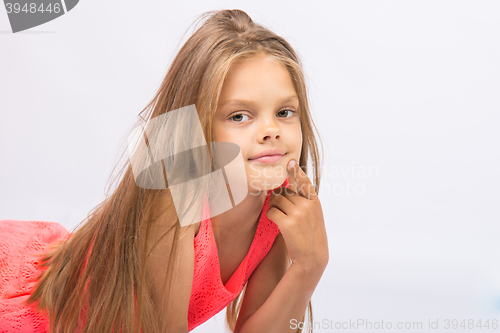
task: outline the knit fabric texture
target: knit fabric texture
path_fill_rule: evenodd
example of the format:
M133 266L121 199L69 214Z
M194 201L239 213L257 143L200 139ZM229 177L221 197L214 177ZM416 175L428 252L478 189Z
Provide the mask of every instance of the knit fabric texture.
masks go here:
M203 206L202 220L198 233L194 239L195 256L193 284L188 313L188 330L190 331L215 315L222 310L238 296L253 272L269 251L280 231L276 224L266 216L271 190L269 190L261 213L256 232L250 247L249 251L233 274L224 286L221 278L218 251L212 228L208 205ZM288 179L280 187L288 187Z
M38 312L33 304L28 306L25 302L30 295L32 289L36 283L36 279L45 269L38 266L38 258L35 254L41 253L48 244L58 240L62 240L68 235L68 231L60 224L51 222L33 221L3 220L0 224L0 333L21 332L25 333L38 332L48 332L48 322L44 313Z

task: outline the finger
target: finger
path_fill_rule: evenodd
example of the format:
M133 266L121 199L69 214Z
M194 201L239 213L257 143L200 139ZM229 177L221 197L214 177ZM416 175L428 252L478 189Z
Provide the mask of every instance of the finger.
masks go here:
M295 192L290 188L284 187L279 187L281 188L274 189L271 193L271 198L277 196L281 196L283 197L295 205L298 203L297 198L301 196Z
M284 220L286 217L286 215L276 207L271 207L267 210L266 215L267 217L277 225L280 230Z
M288 216L292 213L295 205L294 204L286 195L278 195L273 192L273 194L269 201L269 207L275 207ZM297 196L297 193L293 195ZM283 188L287 190L289 189Z
M290 173L290 171L288 166L287 164L287 168L288 176L287 175L288 182L288 188L294 192L297 193L297 184L294 178Z
M296 195L297 193L295 189L294 191L294 187L296 190L296 183L293 183L292 186L289 180L288 184L288 188L287 186L281 186L273 190L272 193L276 194L277 195Z
M289 172L290 178L289 176L289 182L295 181L296 186L296 190L295 192L304 197L308 199L312 199L317 196L313 186L309 178L306 173L302 170L300 166L295 160L291 160L288 165Z

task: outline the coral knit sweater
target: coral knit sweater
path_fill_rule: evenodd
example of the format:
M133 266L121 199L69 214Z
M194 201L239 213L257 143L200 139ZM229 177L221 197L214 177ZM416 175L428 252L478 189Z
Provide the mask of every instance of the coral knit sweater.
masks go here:
M36 279L46 268L39 267L37 258L33 254L42 252L48 244L72 236L62 225L52 222L8 220L1 220L0 225L0 333L14 332L25 333L48 333L48 321L45 313L38 312L33 304L28 306L25 302L36 283ZM193 284L188 313L188 330L190 331L221 311L239 295L252 273L267 254L279 232L277 225L266 217L270 192L268 191L256 232L248 253L225 285L222 283L217 248L213 233L208 205L203 205L202 220L198 233L194 239L195 258ZM288 187L288 177L281 186Z

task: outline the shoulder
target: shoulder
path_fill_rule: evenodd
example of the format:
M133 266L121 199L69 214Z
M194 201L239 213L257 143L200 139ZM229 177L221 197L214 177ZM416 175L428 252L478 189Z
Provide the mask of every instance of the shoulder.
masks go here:
M45 246L56 241L65 239L69 234L66 228L59 223L40 221L10 220L0 220L0 244L2 244L0 251L6 251L9 249L16 253L22 250L35 252L40 250Z

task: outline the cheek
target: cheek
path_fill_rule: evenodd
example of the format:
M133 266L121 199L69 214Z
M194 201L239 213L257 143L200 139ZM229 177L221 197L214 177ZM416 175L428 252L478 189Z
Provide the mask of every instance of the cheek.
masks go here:
M299 153L300 153L302 146L303 140L303 136L300 125L298 127L294 129L292 135L289 137L293 138L293 142L292 143L294 148L297 149L298 149Z
M243 139L243 135L239 135L236 133L232 133L222 129L220 128L215 131L214 132L214 141L217 142L228 142L236 144L239 148L244 159L249 153L247 148L245 145L245 141L241 139Z
M250 157L249 155L250 153L248 149L245 145L245 143L237 140L236 140L232 142L236 144L237 144L240 149L243 159L246 160Z
M223 129L219 126L214 125L212 129L213 133L214 141L218 142L223 141L223 133L224 133Z

